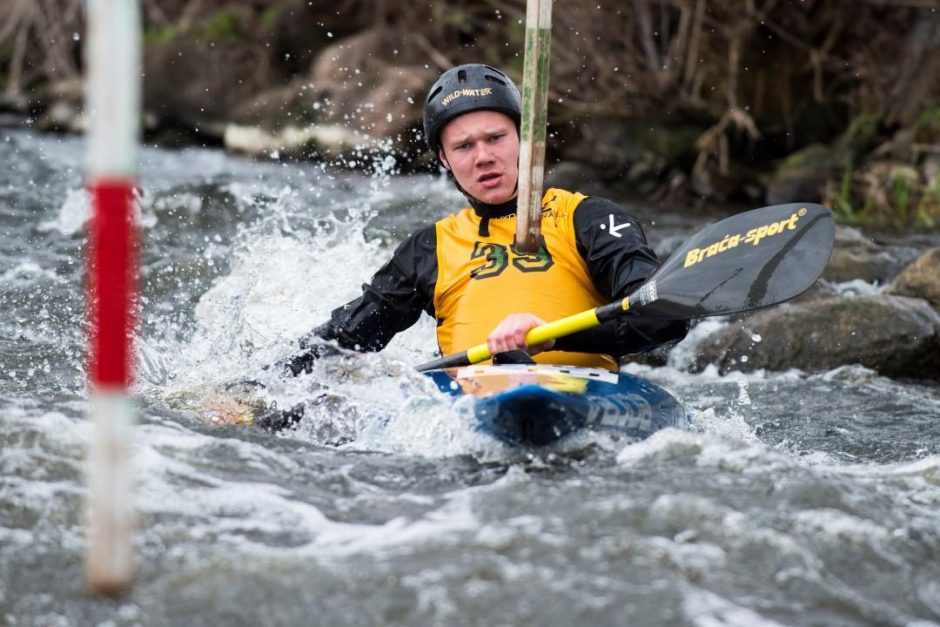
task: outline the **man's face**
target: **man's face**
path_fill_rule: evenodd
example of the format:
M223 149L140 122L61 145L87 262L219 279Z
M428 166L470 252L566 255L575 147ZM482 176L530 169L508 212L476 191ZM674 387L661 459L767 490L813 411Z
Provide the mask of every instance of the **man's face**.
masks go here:
M441 149L439 155L442 162L454 175L460 186L473 197L486 204L501 204L515 197L518 177L519 139L515 124L510 117L496 111L476 111L459 116L446 125L441 134Z

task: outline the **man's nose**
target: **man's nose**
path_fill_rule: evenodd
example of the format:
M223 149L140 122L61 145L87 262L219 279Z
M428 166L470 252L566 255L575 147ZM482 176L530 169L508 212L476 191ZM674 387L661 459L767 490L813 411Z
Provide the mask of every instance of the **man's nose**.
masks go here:
M479 164L481 162L486 163L492 161L493 157L493 153L489 145L482 141L477 147L476 156L476 160Z

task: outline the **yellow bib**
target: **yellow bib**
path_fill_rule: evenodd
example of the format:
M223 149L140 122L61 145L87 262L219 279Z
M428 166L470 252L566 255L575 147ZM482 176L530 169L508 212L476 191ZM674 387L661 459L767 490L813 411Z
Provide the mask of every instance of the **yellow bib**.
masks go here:
M573 217L575 209L586 196L557 189L548 189L543 197L541 227L544 244L537 254L516 253L512 248L516 227L516 215L489 220L489 237L479 236L480 217L469 207L436 223L438 275L434 295L434 306L438 321L437 336L443 354L448 355L485 342L488 334L508 315L514 313L531 313L548 322L607 303L594 287L584 261L577 251ZM609 355L555 351L547 351L534 356L535 362L544 363L600 367L617 370L617 362Z

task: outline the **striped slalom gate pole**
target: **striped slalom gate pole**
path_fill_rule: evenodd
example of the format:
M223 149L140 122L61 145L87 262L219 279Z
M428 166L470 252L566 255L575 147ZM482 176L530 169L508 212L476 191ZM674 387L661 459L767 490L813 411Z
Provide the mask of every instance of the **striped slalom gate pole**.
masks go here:
M91 322L88 371L93 427L88 453L88 545L85 571L93 592L117 596L130 586L134 572L132 542L134 512L132 504L131 440L135 411L128 391L133 379L132 335L135 322L133 310L137 276L136 232L132 213L140 113L140 26L138 0L88 0L86 42L88 141L87 184L92 198L93 214L89 236L87 303Z
M526 23L522 88L522 111L520 129L520 147L517 216L516 247L522 252L536 252L540 246L540 223L545 161L547 122L547 102L551 37L552 0L527 0Z

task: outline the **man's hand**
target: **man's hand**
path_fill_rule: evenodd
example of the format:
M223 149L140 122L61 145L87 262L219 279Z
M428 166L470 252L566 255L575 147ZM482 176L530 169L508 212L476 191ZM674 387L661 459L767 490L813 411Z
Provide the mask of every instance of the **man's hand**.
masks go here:
M552 340L536 346L527 346L525 338L528 331L537 326L545 324L545 321L530 313L521 313L517 314L511 314L501 321L487 337L487 346L493 355L514 350L523 350L532 355L552 348L555 342Z
M302 373L310 374L316 361L322 358L337 355L341 353L340 349L333 345L322 341L315 343L309 338L302 338L299 344L301 351L274 364L275 368L284 375L297 376ZM266 371L269 366L263 367Z

